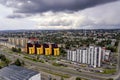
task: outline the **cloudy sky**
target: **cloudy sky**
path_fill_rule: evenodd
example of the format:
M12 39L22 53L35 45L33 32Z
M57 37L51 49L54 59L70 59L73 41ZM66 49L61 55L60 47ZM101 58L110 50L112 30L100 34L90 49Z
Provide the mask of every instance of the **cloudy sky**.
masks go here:
M99 28L101 29L120 28L120 0L0 0L0 30L7 30L26 29L38 29L42 30L51 29L99 29Z

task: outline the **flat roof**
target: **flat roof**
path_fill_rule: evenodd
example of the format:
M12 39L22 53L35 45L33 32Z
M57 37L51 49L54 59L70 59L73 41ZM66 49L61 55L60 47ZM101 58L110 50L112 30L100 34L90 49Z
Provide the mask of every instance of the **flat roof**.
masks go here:
M28 69L26 69L26 68L13 65L9 65L11 66L8 66L4 68L0 69L0 80L27 80L33 76L39 73L39 72Z

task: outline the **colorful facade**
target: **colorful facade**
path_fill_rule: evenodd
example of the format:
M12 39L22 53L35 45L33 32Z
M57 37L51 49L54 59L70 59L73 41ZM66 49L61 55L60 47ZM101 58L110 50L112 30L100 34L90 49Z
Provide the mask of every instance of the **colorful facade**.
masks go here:
M29 54L36 54L49 56L50 55L59 56L60 54L60 52L57 44L41 44L37 43L33 44L31 43L27 43L26 50L28 51L25 51Z

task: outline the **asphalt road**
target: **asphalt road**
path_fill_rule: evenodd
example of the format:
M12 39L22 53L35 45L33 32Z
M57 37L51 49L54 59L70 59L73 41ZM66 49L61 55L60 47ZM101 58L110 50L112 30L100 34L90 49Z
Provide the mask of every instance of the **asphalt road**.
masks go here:
M120 42L119 40L118 49L118 58L117 71L117 75L115 77L116 80L120 80Z
M119 47L118 52L119 50L118 59L118 63L117 70L118 72L114 75L110 75L100 74L85 72L78 72L78 71L67 68L62 67L61 69L61 67L57 67L43 63L38 62L34 62L30 60L23 58L25 56L21 54L21 55L6 53L2 52L2 51L1 49L0 53L4 54L13 60L17 59L18 58L22 60L26 63L36 66L36 69L39 70L48 70L56 73L57 72L58 73L67 74L71 76L80 76L85 77L90 79L94 79L103 80L105 77L105 79L108 78L113 78L117 80L120 80L118 79L120 76L120 44L119 42Z

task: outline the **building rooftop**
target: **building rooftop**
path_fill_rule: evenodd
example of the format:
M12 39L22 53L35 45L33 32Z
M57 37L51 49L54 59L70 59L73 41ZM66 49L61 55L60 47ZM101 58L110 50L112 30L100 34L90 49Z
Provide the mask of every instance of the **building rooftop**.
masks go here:
M38 72L31 70L21 67L15 66L16 65L13 65L0 69L0 80L27 80L33 76L39 73L40 72Z

